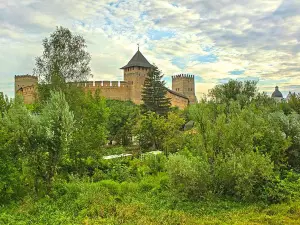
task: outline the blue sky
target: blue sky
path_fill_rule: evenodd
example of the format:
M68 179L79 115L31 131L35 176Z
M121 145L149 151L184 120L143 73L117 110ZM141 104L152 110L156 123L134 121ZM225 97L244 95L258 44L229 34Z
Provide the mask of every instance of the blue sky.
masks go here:
M167 83L170 87L170 77L175 74L186 73L196 75L196 93L199 98L217 84L224 82L229 79L259 79L259 90L271 93L277 84L284 93L291 91L300 92L300 0L220 0L216 1L200 0L171 1L163 0L84 0L55 0L51 1L41 0L0 0L0 91L13 97L13 82L15 74L31 74L35 64L35 57L40 56L42 52L42 40L53 32L56 26L68 27L72 32L82 35L87 40L88 50L92 54L91 68L94 76L92 80L122 80L122 71L118 69L125 65L135 52L139 42L141 51L151 63L155 63L165 74Z

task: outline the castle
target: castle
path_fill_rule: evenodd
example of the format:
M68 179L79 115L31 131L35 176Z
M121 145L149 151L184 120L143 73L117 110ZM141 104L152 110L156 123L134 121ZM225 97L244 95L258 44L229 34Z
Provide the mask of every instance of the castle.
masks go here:
M100 89L100 95L109 99L122 100L124 101L129 100L137 104L142 104L142 91L144 82L148 73L153 67L138 49L136 53L126 65L121 68L124 72L124 81L91 81L76 83L77 86L81 86L85 91L90 91L93 93L98 89ZM181 109L185 108L186 106L197 102L195 94L195 83L193 75L187 75L181 74L179 75L172 76L172 90L167 89L167 97L171 99L171 104ZM36 76L26 75L15 75L15 93L23 96L25 104L30 104L34 102L36 97L36 86L38 82L38 78Z

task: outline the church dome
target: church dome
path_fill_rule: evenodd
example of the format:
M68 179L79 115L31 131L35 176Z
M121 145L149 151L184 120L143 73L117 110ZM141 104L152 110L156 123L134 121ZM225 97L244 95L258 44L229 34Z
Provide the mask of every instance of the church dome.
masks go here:
M275 98L283 98L283 96L281 92L280 93L279 89L277 85L275 88L275 90L272 94L272 97Z

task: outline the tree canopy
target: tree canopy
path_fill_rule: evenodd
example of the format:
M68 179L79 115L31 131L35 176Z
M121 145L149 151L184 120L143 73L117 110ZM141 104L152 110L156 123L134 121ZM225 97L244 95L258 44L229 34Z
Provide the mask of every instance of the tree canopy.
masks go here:
M91 58L89 54L86 49L87 48L85 40L82 36L73 34L69 29L61 27L57 27L55 32L52 33L49 38L45 38L43 41L43 55L36 58L36 63L34 71L34 74L38 76L40 80L46 83L53 83L82 81L85 80L91 76L91 70L89 66L90 60Z
M257 81L252 81L248 80L246 81L230 80L226 83L217 85L209 92L209 96L217 102L228 102L231 100L236 101L234 100L238 100L242 103L246 103L254 97L258 90L257 85Z

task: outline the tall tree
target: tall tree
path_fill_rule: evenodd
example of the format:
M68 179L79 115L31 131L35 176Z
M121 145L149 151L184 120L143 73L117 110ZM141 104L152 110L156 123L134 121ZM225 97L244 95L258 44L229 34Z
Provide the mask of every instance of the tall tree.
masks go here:
M47 190L49 191L51 188L52 181L57 172L60 163L62 162L63 156L68 154L68 151L74 129L74 114L70 111L69 106L65 99L65 97L62 92L51 92L51 96L50 100L47 105L43 108L41 116L41 125L44 129L44 147L48 157L45 163L46 165L46 180Z
M88 158L95 157L97 153L106 142L108 133L106 127L109 114L109 110L106 104L105 99L101 97L98 90L93 94L89 92L87 93L79 89L77 94L75 91L73 96L78 96L76 104L69 97L70 106L71 110L73 110L76 122L75 125L75 131L73 135L73 140L70 145L69 156L70 160L65 164L66 167L73 168L74 171L81 175L85 172L86 164Z
M7 96L3 96L5 95L1 92L0 93L0 116L2 116L8 109L10 105L10 102Z
M248 104L250 100L254 97L257 92L257 81L252 81L248 80L243 82L242 81L234 80L229 80L228 83L217 85L209 92L209 96L213 98L216 102L227 103L231 100L238 101L242 105Z
M142 98L143 102L142 107L145 111L151 111L156 113L160 115L165 115L169 112L171 104L170 99L166 97L167 91L164 80L162 82L163 75L161 71L155 66L154 67L148 74L148 75L145 80L144 87L142 91Z
M108 121L109 139L125 146L131 144L133 134L133 130L134 124L136 124L139 113L139 107L132 102L130 101L108 100L107 101L107 105L110 109L110 113Z
M59 84L63 84L67 82L76 82L85 80L91 76L91 70L89 66L90 61L91 57L86 49L87 47L84 38L81 36L72 34L70 30L66 28L61 27L57 27L55 32L51 33L50 38L45 38L43 41L43 46L44 50L42 56L36 58L36 66L34 70L35 75L39 76L40 80L45 83L54 85L56 90Z

